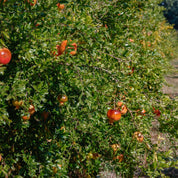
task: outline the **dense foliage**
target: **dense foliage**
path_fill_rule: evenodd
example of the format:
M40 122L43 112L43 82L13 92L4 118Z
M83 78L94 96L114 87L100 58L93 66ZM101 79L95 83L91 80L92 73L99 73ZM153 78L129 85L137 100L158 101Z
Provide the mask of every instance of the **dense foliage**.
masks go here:
M9 49L13 55L9 64L0 66L0 177L6 176L31 177L96 177L100 170L113 170L123 177L132 177L138 169L146 175L153 177L161 174L160 170L165 167L172 166L176 163L171 159L174 155L174 147L164 152L158 149L167 143L163 140L158 140L157 144L151 143L150 129L155 119L159 121L163 132L168 133L173 143L176 136L176 102L161 92L164 75L168 68L168 60L172 55L173 48L170 35L173 31L171 26L166 23L162 13L163 7L157 5L161 1L153 0L68 0L64 1L52 0L40 0L35 3L31 1L21 1L12 0L0 3L0 45ZM107 115L109 109L121 110L122 115L119 121L109 122Z
M165 0L160 4L163 5L166 9L164 11L165 16L169 22L169 23L174 24L174 26L177 30L178 28L178 1L176 0Z

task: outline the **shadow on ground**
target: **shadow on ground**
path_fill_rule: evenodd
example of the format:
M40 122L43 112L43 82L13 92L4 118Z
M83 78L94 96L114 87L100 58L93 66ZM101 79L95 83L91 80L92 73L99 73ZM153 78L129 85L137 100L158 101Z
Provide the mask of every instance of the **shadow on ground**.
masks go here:
M170 24L174 24L174 28L178 30L178 1L176 0L164 0L160 5L165 7L167 9L164 11L164 15Z

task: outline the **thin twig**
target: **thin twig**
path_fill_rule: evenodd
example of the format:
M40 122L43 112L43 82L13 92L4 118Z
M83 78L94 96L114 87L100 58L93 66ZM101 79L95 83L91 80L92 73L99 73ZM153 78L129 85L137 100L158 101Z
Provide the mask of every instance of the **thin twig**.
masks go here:
M117 82L119 82L119 80L115 79L112 74L112 72L111 72L106 69L94 66L90 66L82 65L82 67L86 67L91 68L102 71L111 75L112 79Z
M124 61L120 58L114 56L110 54L102 52L101 50L100 52L114 58L118 60L118 62L122 62Z
M133 123L136 128L138 128L137 125L134 120L134 117L131 110L128 108L127 109L129 112L132 118Z

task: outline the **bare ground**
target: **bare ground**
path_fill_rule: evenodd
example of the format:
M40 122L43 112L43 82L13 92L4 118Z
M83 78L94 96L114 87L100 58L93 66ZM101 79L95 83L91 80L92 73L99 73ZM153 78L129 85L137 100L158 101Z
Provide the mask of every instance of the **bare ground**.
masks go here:
M167 85L164 85L162 90L163 92L163 93L167 94L171 97L177 97L178 95L178 58L176 59L172 61L171 60L171 64L172 64L174 68L172 72L168 75L165 78L167 82Z

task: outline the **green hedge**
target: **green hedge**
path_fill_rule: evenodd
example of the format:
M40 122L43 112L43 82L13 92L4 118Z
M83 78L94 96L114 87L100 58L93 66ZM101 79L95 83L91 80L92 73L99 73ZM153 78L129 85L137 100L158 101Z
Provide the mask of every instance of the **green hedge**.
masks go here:
M161 174L160 170L165 167L174 166L176 162L164 160L174 156L174 146L167 151L163 152L158 149L167 143L159 140L157 145L151 142L150 129L154 120L158 120L164 126L162 131L169 133L170 138L174 141L176 130L176 102L171 100L168 96L162 94L161 90L164 79L164 75L170 66L168 62L173 54L173 46L170 36L173 32L172 27L166 23L162 14L163 8L157 5L161 1L153 0L96 0L73 0L59 1L66 6L63 10L59 10L57 6L58 0L39 0L36 5L32 6L26 1L11 0L6 2L0 1L0 45L11 50L12 56L11 62L7 65L0 68L0 177L8 176L15 177L96 177L101 170L113 170L123 177L133 177L135 170L139 169L147 175L153 177ZM119 121L110 124L107 115L109 109L123 110L116 105L119 100L127 106L127 113L122 115ZM56 45L60 45L64 40L68 40L66 48L62 55L58 55ZM137 140L134 136L134 132L140 132L144 138L143 142ZM68 102L61 102L60 94L68 96ZM28 121L23 121L23 116L31 117ZM76 56L70 54L72 50L76 50ZM77 49L75 48L73 43L77 43Z

